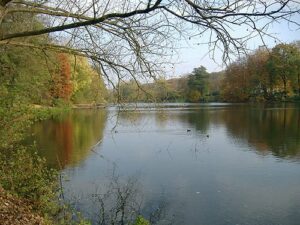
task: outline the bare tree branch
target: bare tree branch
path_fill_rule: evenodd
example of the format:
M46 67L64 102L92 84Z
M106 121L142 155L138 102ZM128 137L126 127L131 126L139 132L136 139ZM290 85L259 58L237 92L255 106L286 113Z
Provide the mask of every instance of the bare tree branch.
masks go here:
M299 29L300 2L293 0L221 0L217 1L203 0L142 0L138 1L122 0L93 0L84 2L79 0L50 0L46 1L32 0L16 0L12 1L2 0L0 4L0 45L16 45L26 47L48 49L67 52L74 54L84 55L96 61L104 76L106 76L110 83L117 83L121 80L132 79L136 81L154 79L170 61L176 50L178 41L183 38L196 40L209 46L209 53L213 56L216 51L222 51L224 61L228 60L232 54L238 55L247 52L247 42L254 38L259 38L263 44L266 37L278 40L267 31L271 24L283 21ZM30 18L35 18L42 22L44 26L30 26L30 21L22 21L26 26L19 26L18 30L13 27L13 20L25 14ZM32 37L43 35L52 40L52 44L47 45L32 41Z

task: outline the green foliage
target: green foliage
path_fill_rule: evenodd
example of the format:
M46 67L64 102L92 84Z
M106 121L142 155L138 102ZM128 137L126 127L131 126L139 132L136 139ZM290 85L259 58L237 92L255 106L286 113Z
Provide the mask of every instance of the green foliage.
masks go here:
M220 101L220 95L221 87L221 83L224 78L224 72L222 71L220 72L213 72L209 74L208 87L209 93L210 93L208 97L207 98L208 101Z
M55 107L44 107L31 109L33 117L33 121L40 121L45 120L51 118L56 118L60 117L65 114L69 112L70 112L71 108L67 105L61 105L63 106Z
M75 67L69 55L61 54L47 50L42 50L31 48L12 46L14 45L0 45L0 52L0 164L0 185L7 191L22 198L38 212L46 217L53 219L61 209L58 197L58 191L57 172L47 167L45 160L38 156L34 147L24 147L24 140L30 126L36 121L42 120L59 115L69 110L72 103L69 98L71 95L77 100L76 96L82 92L80 101L95 102L103 102L105 97L105 85L99 75L90 65L86 59L81 59L78 67ZM10 32L26 30L30 30L43 27L36 17L28 14L24 14L14 13L4 19L0 25L0 35ZM51 44L51 41L47 35L41 35L24 39L19 39L24 43L30 43ZM70 224L70 220L63 219L60 223ZM89 224L82 219L77 221L82 224ZM72 86L77 85L76 93ZM81 85L87 81L87 85Z
M194 68L194 69L192 73L188 76L188 82L187 84L188 86L187 101L196 103L202 101L206 101L209 93L209 81L210 77L209 74L204 66L200 66L202 67Z
M118 91L114 92L114 96L113 101L116 101L116 99L121 102L187 102L185 101L193 102L208 101L212 100L214 101L218 100L219 96L220 84L223 73L215 73L209 74L204 67L200 67L195 69L191 75L179 78L174 78L167 80L162 77L156 79L153 83L149 83L145 84L137 83L134 79L127 82L123 81L119 83L119 87Z
M299 51L295 46L286 44L279 44L273 48L269 58L268 64L269 68L270 71L275 78L275 79L279 79L282 83L283 87L283 97L285 98L289 95L288 91L289 92L293 90L289 90L290 86L290 83L293 82L296 76L297 72L300 68L299 68L297 60L297 56L299 55Z
M11 101L15 101L24 102L35 104L51 104L51 98L49 88L51 76L48 70L45 57L41 51L35 51L33 50L29 51L25 49L14 47L0 47L0 52L3 52L0 55L0 72L1 94L3 98L10 98Z
M199 102L201 97L201 93L197 90L191 90L188 95L188 100L191 102L195 103Z
M35 147L24 147L23 141L26 136L29 127L34 121L46 119L50 117L54 117L66 112L64 108L54 108L50 107L32 108L19 105L10 107L0 104L0 122L1 126L0 133L0 186L12 194L24 199L33 210L45 217L47 221L56 221L55 224L89 224L82 218L78 216L79 220L73 223L72 216L67 217L59 215L62 209L65 215L73 215L72 210L61 205L59 201L59 195L57 171L46 166L46 161L34 152L36 152Z
M87 220L83 219L81 219L78 223L78 225L91 225L91 222Z
M16 47L2 47L0 49L0 97L5 101L6 105L28 104L43 105L52 105L60 107L72 103L101 103L105 102L106 94L106 88L100 75L92 68L86 59L80 58L76 66L72 65L72 78L71 83L72 81L73 91L70 87L71 84L65 85L65 87L61 87L60 82L57 81L57 75L55 75L58 70L57 67L60 65L58 61L59 60L54 53L49 52L45 55L44 51L34 50L29 51L25 49ZM71 103L66 96L69 95L64 93L70 92L71 96ZM63 65L69 65L65 61ZM70 57L64 59L68 61ZM64 90L63 94L60 90Z
M36 120L49 117L49 113L42 116L30 107L14 103L11 107L0 103L0 122L1 126L0 133L0 185L7 191L24 199L29 202L28 204L32 205L33 209L46 216L55 214L59 208L57 200L57 175L55 171L47 168L45 160L34 153L35 149L23 146L22 142L26 136L29 126Z
M8 107L4 107L0 102L0 151L4 149L7 149L7 151L11 150L14 146L14 144L20 142L24 137L24 132L31 124L30 117L31 116L27 114L28 110L28 107L23 105L14 106Z
M121 81L118 86L118 91L115 91L114 94L113 101L126 102L171 102L175 101L180 98L180 95L176 89L176 87L172 87L172 84L168 82L169 81L162 78L159 78L152 83L146 84L142 84L134 80L131 80L127 82Z
M208 88L208 82L209 74L204 66L200 66L202 67L196 68L194 69L191 75L189 75L188 86L190 91L191 90L196 90L200 92L201 96L203 96L207 94Z
M40 104L47 105L51 104L51 97L49 89L51 82L51 73L57 62L55 59L55 54L48 51L43 51L38 49L21 47L10 45L0 45L0 98L5 100L7 103L16 105L21 103L30 104ZM8 16L3 20L0 26L0 33L12 32L31 29L40 28L43 26L33 15L15 13ZM46 34L34 37L26 38L26 40L21 39L19 40L25 43L49 43L50 41Z
M161 78L159 79L157 79L154 84L153 93L155 97L158 101L163 101L161 102L167 101L172 98L171 90L170 86L165 79Z
M129 80L131 81L125 82L126 81L119 82L118 87L118 92L114 93L114 97L119 101L124 102L136 102L142 100L140 99L144 99L144 94L142 89L138 87L141 85L134 80Z
M150 225L150 222L142 217L143 216L138 216L136 219L136 220L133 225Z
M225 77L222 82L221 91L221 95L223 100L232 102L261 101L287 100L291 98L296 94L300 96L300 50L295 45L289 44L279 44L273 48L271 52L266 49L259 49L250 56L242 58L228 66L225 73Z
M23 103L27 104L44 105L51 105L60 106L63 101L63 105L73 103L100 103L105 102L106 94L106 88L101 76L90 64L86 58L80 57L76 60L70 55L55 52L48 50L42 50L38 49L6 45L0 45L0 97L6 101L9 105ZM43 26L32 15L25 25L25 18L19 17L16 13L10 20L4 20L0 27L0 33L9 30L18 29L22 29L27 26ZM23 40L23 42L38 42L42 44L51 44L50 39L46 36L39 36ZM70 96L72 101L70 103Z
M105 102L107 97L107 91L103 80L100 73L94 68L93 69L86 58L80 57L73 58L75 57L69 57L73 68L72 73L73 93L72 91L71 101L77 104L92 103L96 104Z
M40 158L36 153L31 153L28 149L19 146L11 152L9 154L5 152L1 152L0 157L1 162L0 171L0 183L4 189L18 196L27 200L32 204L34 209L47 215L54 215L58 210L56 189L57 187L57 175L55 171L47 168L45 160Z

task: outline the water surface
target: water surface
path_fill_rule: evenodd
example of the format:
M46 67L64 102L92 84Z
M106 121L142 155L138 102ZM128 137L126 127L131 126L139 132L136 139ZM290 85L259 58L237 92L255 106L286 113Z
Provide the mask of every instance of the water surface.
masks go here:
M50 165L60 168L67 179L64 183L65 198L80 210L96 224L113 220L118 207L119 196L128 196L125 212L128 220L134 213L140 213L156 224L177 224L230 225L235 224L248 225L299 225L300 214L300 107L293 104L269 105L221 104L165 104L163 105L133 105L120 113L116 107L100 110L76 110L62 118L39 123L34 126L34 137L40 150L40 154L46 157ZM105 216L105 221L100 216Z

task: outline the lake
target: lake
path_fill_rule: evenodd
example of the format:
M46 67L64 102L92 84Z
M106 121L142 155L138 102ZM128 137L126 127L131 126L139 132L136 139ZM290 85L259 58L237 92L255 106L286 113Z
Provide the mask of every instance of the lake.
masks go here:
M41 155L45 157L50 165L59 169L63 175L64 199L95 224L125 224L140 213L154 224L215 225L296 225L300 223L300 105L290 104L265 105L208 103L210 104L146 104L128 105L120 112L117 107L95 110L75 110L62 117L37 123L33 127L33 137Z

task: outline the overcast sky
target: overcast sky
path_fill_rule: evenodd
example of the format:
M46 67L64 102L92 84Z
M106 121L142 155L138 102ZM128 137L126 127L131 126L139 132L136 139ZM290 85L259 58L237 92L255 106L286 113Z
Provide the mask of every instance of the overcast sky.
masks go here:
M201 65L205 66L209 72L218 71L222 70L222 66L221 53L216 53L215 57L216 63L207 55L208 51L208 45L199 45L198 43L206 40L193 38L187 42L182 41L181 45L186 47L180 49L177 61L179 62L168 72L168 77L176 77L192 72L193 68L198 67ZM268 33L272 33L280 40L285 43L290 43L297 40L300 40L300 28L296 29L295 27L291 27L286 23L276 23L269 28ZM253 49L257 49L263 43L258 39L254 39L248 42L248 48ZM269 38L265 38L265 41L268 47L270 48L274 47L277 43L273 39ZM295 20L300 22L300 16Z

